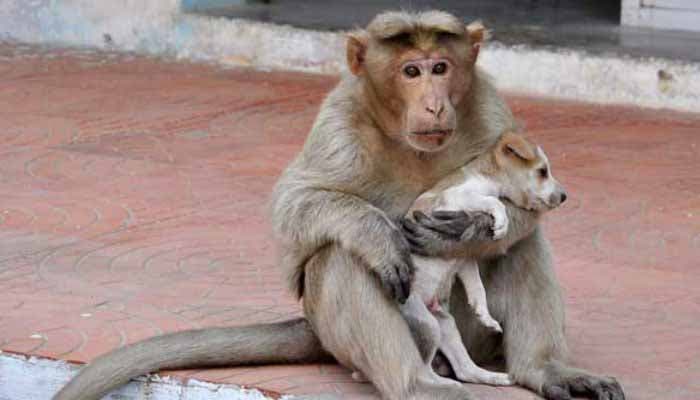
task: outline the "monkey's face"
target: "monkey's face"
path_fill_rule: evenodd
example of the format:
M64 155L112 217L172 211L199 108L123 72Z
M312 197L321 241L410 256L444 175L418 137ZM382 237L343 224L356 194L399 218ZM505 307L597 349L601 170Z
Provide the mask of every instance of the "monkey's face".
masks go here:
M455 107L462 99L468 89L468 81L463 67L452 58L445 54L435 53L427 56L416 53L408 53L397 65L393 75L396 89L395 93L399 100L399 112L401 116L400 131L401 137L413 148L422 152L438 152L449 145L457 128L457 117Z
M473 68L483 34L483 26L468 28L455 16L439 12L422 13L418 22L411 22L411 17L401 13L386 13L379 16L369 25L366 31L359 31L349 36L347 51L348 65L351 72L360 77L365 89L365 94L370 100L375 123L380 126L384 134L420 152L439 152L449 146L457 130L459 104L469 93Z

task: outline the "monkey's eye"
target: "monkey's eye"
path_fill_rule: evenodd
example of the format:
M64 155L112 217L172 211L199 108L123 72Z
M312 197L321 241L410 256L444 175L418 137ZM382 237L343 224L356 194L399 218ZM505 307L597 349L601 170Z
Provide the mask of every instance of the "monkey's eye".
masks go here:
M416 66L412 65L408 65L403 69L404 74L410 78L414 78L419 76L420 75L420 71Z
M538 169L538 174L539 172L540 177L545 179L548 177L549 173L547 166L542 168Z
M447 64L443 62L441 62L434 65L432 72L432 73L437 75L441 75L445 73L447 69Z

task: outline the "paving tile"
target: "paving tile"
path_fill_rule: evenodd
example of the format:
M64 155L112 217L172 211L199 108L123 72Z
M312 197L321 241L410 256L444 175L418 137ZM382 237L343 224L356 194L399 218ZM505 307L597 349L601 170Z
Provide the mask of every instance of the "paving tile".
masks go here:
M300 315L300 307L286 291L276 268L266 203L276 177L301 146L325 93L336 83L333 78L279 71L221 70L207 65L171 62L142 57L66 49L41 49L0 43L0 293L0 345L7 351L85 362L113 348L157 334L198 327L277 321ZM697 399L700 395L700 336L697 261L700 251L700 115L507 95L515 114L550 155L556 176L568 187L571 200L546 218L545 228L553 244L557 271L566 294L568 334L574 364L619 377L632 399ZM339 393L354 399L377 398L372 386L351 381L348 371L334 364L229 368L172 372L172 376L251 386L278 393ZM480 399L532 399L527 390L471 385Z

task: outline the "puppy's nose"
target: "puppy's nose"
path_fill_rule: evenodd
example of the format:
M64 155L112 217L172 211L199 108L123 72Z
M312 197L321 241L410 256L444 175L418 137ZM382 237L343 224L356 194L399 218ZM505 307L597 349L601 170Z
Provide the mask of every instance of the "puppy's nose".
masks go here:
M560 200L560 204L564 203L566 201L567 197L567 196L566 192L562 192L561 195Z

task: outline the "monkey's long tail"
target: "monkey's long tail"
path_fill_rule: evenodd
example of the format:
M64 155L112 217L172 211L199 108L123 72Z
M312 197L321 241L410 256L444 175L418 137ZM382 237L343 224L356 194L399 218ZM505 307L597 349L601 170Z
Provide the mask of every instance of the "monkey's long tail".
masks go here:
M127 383L131 378L164 369L173 369L261 364L313 362L332 358L322 348L320 343L306 319L300 318L277 323L225 328L214 328L179 332L151 338L117 349L94 360L53 397L53 400L97 400L113 389Z

